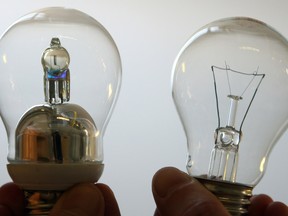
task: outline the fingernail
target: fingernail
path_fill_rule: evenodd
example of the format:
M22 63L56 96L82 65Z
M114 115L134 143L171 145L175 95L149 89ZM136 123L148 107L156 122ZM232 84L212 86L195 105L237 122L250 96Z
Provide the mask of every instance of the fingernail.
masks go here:
M178 189L178 188L193 182L193 178L191 177L187 174L177 169L172 167L167 167L169 168L164 168L160 170L154 175L153 182L153 190L154 194L157 194L157 196L163 198L167 196L174 191Z

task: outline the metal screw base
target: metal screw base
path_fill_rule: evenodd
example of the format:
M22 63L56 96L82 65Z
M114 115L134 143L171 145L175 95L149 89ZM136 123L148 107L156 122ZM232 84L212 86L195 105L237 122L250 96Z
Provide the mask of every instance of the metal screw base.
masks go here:
M193 177L195 178L201 183L221 201L228 211L232 216L241 216L248 215L248 209L250 205L250 199L252 195L252 193L253 187L241 184L222 181L218 181L210 179L207 179L199 177Z
M24 191L25 195L25 198L27 202L26 211L27 211L26 216L48 216L50 211L53 207L62 193L61 191Z

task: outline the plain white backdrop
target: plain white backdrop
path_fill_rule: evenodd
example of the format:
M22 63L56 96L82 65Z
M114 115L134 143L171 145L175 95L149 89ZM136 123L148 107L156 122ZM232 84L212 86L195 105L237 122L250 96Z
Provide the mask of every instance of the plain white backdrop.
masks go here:
M139 215L144 216L153 214L155 206L151 191L151 181L154 173L163 166L174 166L185 171L186 153L186 139L171 96L170 78L173 62L178 52L190 35L204 25L217 19L233 16L247 16L262 20L276 29L286 37L288 37L288 15L287 10L288 4L286 0L269 1L257 0L244 0L240 1L222 0L215 1L203 0L157 0L136 1L130 0L34 0L0 0L0 33L4 32L11 24L21 16L39 8L54 6L63 6L78 9L90 15L103 24L113 37L120 51L123 67L123 75L122 86L118 101L104 137L105 171L100 181L108 184L114 191L117 198L123 215L128 216ZM272 152L266 174L260 183L255 189L254 193L268 193L275 199L288 203L288 190L286 184L288 176L287 168L288 160L288 137L287 132ZM0 131L1 142L0 159L0 184L11 181L6 170L7 140L4 128L1 124Z

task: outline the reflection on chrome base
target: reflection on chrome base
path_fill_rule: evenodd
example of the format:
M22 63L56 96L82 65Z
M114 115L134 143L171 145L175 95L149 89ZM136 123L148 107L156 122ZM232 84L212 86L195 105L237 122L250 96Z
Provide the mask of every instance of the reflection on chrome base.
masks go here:
M59 197L61 196L62 192L60 191L24 191L25 195L25 199L27 203L26 210L26 215L29 216L36 216L34 215L41 216L48 216L50 211L55 203L56 203Z

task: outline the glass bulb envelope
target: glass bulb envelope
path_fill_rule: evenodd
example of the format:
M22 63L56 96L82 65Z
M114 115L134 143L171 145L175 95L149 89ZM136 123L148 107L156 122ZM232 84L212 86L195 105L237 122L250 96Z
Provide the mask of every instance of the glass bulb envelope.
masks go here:
M22 17L13 24L2 36L0 42L0 71L1 75L0 86L0 108L1 116L5 126L9 142L8 169L13 180L26 189L33 190L62 190L80 181L94 182L98 180L103 170L103 136L117 98L121 81L121 65L120 56L116 44L106 29L96 20L83 12L73 9L56 7L37 10ZM35 169L39 172L35 178ZM29 166L33 168L25 168Z
M272 148L287 128L288 110L288 42L281 34L263 22L248 17L233 17L212 22L194 33L181 50L174 64L172 78L173 98L186 133L188 152L187 169L189 174L205 181L220 183L229 183L253 188L260 180L264 174L270 152Z

